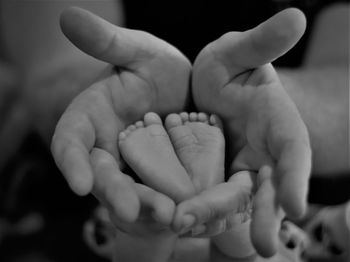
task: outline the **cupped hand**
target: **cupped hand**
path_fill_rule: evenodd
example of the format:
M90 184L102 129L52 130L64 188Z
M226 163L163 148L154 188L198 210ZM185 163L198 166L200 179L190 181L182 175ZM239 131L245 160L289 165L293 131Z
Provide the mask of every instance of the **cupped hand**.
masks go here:
M121 171L121 163L117 143L118 133L123 130L125 126L141 119L146 112L153 111L163 115L184 110L188 102L189 82L191 67L190 63L178 50L167 43L145 32L127 29L115 26L85 10L77 8L68 8L61 16L61 26L64 33L77 47L91 56L109 63L114 66L107 68L105 74L96 82L75 98L59 120L52 141L51 149L56 162L74 192L83 196L92 191L102 202L109 203L110 210L120 219L124 221L133 221L138 217L140 202L133 180ZM91 152L95 149L103 150L108 156L105 172L94 172L91 160ZM128 198L127 205L123 201Z
M172 221L176 206L174 201L167 196L145 185L136 183L131 184L140 202L140 210L137 217L134 221L128 221L124 220L114 212L109 203L103 203L109 211L110 222L116 227L111 227L112 232L116 231L113 240L114 244L111 250L117 260L126 261L139 261L144 259L147 261L167 261L174 249L177 236L171 229L170 225ZM94 148L91 153L90 157L94 173L104 176L109 176L111 170L116 169L113 165L113 157L107 152L101 149ZM119 189L115 196L119 198L119 203L126 207L130 206L131 199L127 198L127 194L123 194L123 189ZM134 253L135 248L139 251ZM138 252L143 250L146 252Z
M276 252L279 223L283 213L282 209L290 216L294 217L302 215L306 208L306 199L311 163L311 155L309 139L307 130L294 104L285 91L271 62L289 50L301 37L305 29L305 17L298 9L286 9L255 28L244 32L230 32L205 47L198 56L194 64L193 73L193 91L194 101L199 110L216 114L223 119L229 153L228 160L232 162L231 171L250 170L257 172L258 189L254 201L252 228L252 240L259 253L264 256L271 256Z

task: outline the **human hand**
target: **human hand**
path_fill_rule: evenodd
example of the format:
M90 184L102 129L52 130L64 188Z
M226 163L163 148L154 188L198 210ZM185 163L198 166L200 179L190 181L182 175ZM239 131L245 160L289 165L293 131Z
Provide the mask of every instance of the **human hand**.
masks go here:
M125 29L113 25L87 11L77 8L70 8L61 15L61 27L66 36L79 48L88 54L113 65L107 69L101 79L92 85L74 99L59 121L53 137L51 149L56 162L74 192L81 195L85 195L91 191L114 212L114 216L125 222L130 222L137 219L140 207L140 203L134 181L120 171L121 163L117 143L117 137L119 133L125 126L142 118L146 112L153 111L162 115L186 109L188 95L188 88L191 66L188 60L175 48L163 41L145 32ZM106 155L105 172L93 172L90 154L96 148L103 150ZM174 187L179 186L175 180Z
M307 130L294 104L288 96L280 82L276 72L270 63L287 51L298 41L305 29L305 19L302 13L295 9L288 9L280 13L253 29L245 32L234 32L228 33L205 47L198 56L194 64L193 73L193 94L195 103L199 110L217 114L223 121L230 154L228 159L232 163L231 170L250 170L258 172L257 178L258 188L254 202L252 226L252 241L258 252L264 256L271 256L276 252L278 240L278 233L280 222L283 216L282 207L289 216L296 217L304 213L306 206L306 199L311 163L311 156L310 145Z
M211 237L211 239L224 254L237 258L249 257L256 253L256 252L250 241L249 224L250 226L252 211L252 205L256 188L256 176L255 172L241 171L230 177L227 182L221 183L205 190L193 197L180 203L176 208L173 224L174 231L184 233L193 237Z
M174 248L177 235L169 228L175 211L175 202L165 195L154 190L142 184L134 183L133 186L138 198L140 201L140 211L136 220L131 222L120 219L120 217L116 217L114 212L110 212L109 218L100 221L101 227L94 226L95 223L88 223L89 227L86 227L85 234L89 244L96 252L106 255L110 258L113 253L116 261L137 261L145 259L147 261L167 261L171 254ZM108 175L110 167L110 154L103 150L94 148L91 153L91 162L94 172L103 176L104 174ZM105 237L105 243L99 243L93 232L97 230ZM123 199L126 206L129 200ZM107 203L108 210L111 210Z

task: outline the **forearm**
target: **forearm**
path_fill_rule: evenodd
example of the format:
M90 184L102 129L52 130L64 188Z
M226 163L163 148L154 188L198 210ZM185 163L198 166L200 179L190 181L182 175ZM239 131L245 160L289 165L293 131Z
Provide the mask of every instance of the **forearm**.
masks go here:
M278 71L282 83L290 96L297 106L301 115L307 126L309 131L313 153L313 173L319 175L336 175L350 170L349 159L349 83L348 68L345 66L324 66L324 67L295 70L287 70L283 69Z

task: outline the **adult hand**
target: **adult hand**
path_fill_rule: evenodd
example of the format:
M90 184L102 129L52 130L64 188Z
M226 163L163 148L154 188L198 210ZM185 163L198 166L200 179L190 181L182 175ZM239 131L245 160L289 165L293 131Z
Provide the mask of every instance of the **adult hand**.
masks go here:
M280 82L276 72L270 63L286 52L299 40L305 29L305 17L298 9L286 9L255 28L244 32L230 32L205 47L198 56L195 62L193 70L193 94L195 103L199 110L217 114L224 122L228 147L231 154L229 160L232 164L232 171L249 170L258 172L257 178L258 188L254 201L252 228L252 240L258 252L264 256L270 256L275 253L277 246L279 225L283 214L281 206L289 216L296 217L302 215L306 208L306 199L311 163L311 153L307 130L294 104L288 96Z
M137 220L140 204L134 182L126 175L120 171L121 163L117 143L118 133L128 125L142 118L145 113L153 111L163 115L173 112L184 110L188 101L188 88L191 66L188 60L175 48L163 41L147 33L118 27L109 23L87 11L77 8L69 8L61 15L61 26L64 33L76 46L88 54L113 65L107 69L105 75L74 99L59 121L54 134L51 147L54 158L73 191L80 195L84 195L92 191L102 202L107 203L114 216L123 221L129 222ZM104 159L99 158L103 163L104 172L93 172L90 154L94 148L103 150ZM187 189L175 182L176 178L169 178L174 180L174 189L184 193Z

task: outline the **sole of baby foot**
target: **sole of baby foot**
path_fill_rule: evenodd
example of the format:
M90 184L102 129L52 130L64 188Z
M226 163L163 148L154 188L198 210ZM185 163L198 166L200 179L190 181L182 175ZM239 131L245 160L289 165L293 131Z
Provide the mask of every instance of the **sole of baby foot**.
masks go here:
M214 115L209 116L204 113L189 113L183 112L179 114L172 114L168 115L165 121L165 125L177 155L191 177L197 192L205 189L224 180L225 145L225 142L222 130L222 125L220 119Z
M122 156L127 163L132 168L145 184L171 197L175 202L179 202L192 196L194 191L191 181L185 169L180 162L177 157L172 144L159 116L154 113L147 113L144 117L143 121L139 121L134 124L127 127L124 131L119 134L119 146Z

